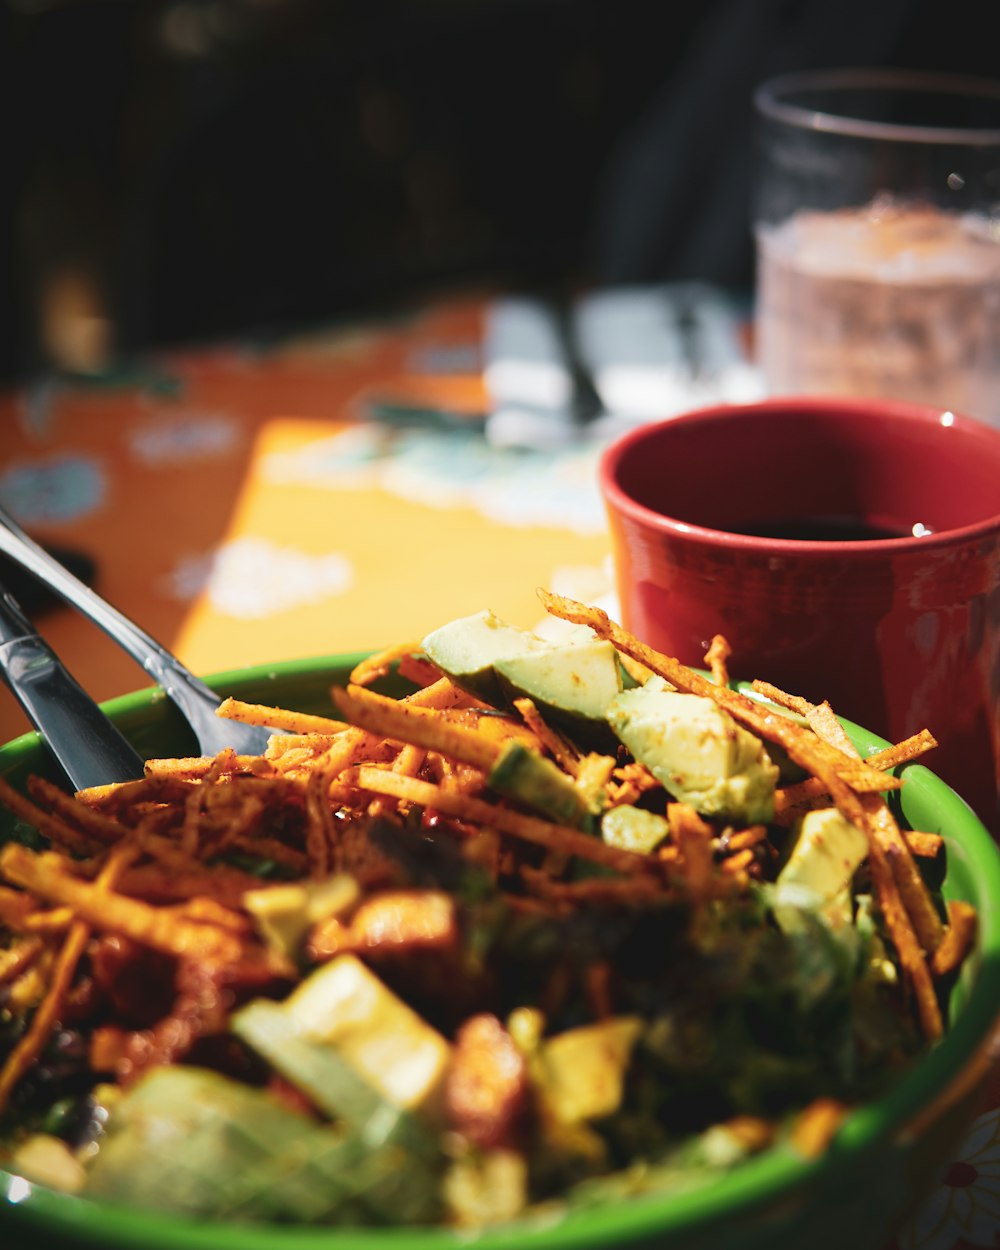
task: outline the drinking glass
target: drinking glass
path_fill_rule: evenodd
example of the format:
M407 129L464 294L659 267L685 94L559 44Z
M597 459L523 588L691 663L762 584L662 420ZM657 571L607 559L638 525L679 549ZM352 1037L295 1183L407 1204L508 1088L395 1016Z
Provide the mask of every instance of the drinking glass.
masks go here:
M764 82L755 92L757 163L753 225L757 244L756 355L768 392L876 396L922 402L1000 425L1000 82L908 71L832 70L791 74Z

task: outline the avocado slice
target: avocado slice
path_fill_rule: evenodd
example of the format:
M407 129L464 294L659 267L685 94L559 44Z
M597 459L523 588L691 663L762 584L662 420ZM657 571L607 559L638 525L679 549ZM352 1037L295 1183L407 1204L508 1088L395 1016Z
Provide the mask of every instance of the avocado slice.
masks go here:
M476 614L454 620L433 631L423 639L422 646L427 657L457 685L479 699L496 706L502 706L503 700L494 666L497 660L527 653L548 650L552 644L530 632L508 624L487 608Z
M699 813L749 823L771 820L774 809L774 789L779 774L760 739L746 730L710 698L670 689L661 679L652 678L641 687L619 693L608 708L608 722L635 758L646 765L670 794L694 807Z
M627 804L621 804L606 811L601 820L601 835L605 842L618 848L644 854L648 854L669 837L670 827L666 818L656 813Z
M787 861L776 879L779 894L782 887L794 886L811 890L820 904L820 910L832 925L842 925L851 921L850 883L856 870L868 855L868 838L834 807L808 811L799 823L798 836ZM781 924L783 918L779 908L775 911Z
M622 1015L567 1030L544 1040L532 1066L532 1073L545 1106L561 1123L572 1124L599 1119L614 1113L621 1103L627 1071L634 1048L642 1032L643 1022L638 1016Z
M369 1119L374 1109L373 1096L403 1111L433 1111L451 1054L451 1045L352 954L341 955L315 970L280 1004L264 999L253 1000L232 1015L230 1027L330 1116Z
M90 1169L85 1196L192 1216L239 1221L268 1220L283 1222L418 1222L438 1215L438 1189L428 1160L413 1153L390 1132L345 1133L281 1104L264 1090L251 1088L215 1072L184 1065L151 1068L114 1107L102 1145Z
M587 798L568 775L550 760L513 739L505 747L489 775L489 785L498 792L519 801L558 823L568 825L589 832L593 829L595 812Z
M533 701L541 714L563 729L575 741L582 744L606 746L611 738L605 714L611 701L623 688L623 676L616 649L609 641L591 637L541 650L535 650L497 659L494 665L502 694L512 703L518 697L528 697Z

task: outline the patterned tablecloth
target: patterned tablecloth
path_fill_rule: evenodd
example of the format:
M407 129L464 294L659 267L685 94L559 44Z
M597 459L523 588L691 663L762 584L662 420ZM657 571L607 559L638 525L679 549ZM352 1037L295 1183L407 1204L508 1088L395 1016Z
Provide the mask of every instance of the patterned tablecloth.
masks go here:
M483 302L474 299L445 302L397 322L319 333L265 349L241 344L160 355L137 369L99 380L50 382L0 396L0 501L38 541L81 550L95 560L97 590L201 674L263 662L373 648L421 635L446 620L488 607L514 623L532 628L543 616L534 589L541 584L579 598L613 604L605 521L594 473L601 438L584 438L554 451L499 447L484 438L481 419L488 403L480 368ZM945 1176L899 1239L899 1250L962 1250L1000 1245L1000 1090L995 1087ZM141 670L98 631L67 608L52 607L35 622L84 687L101 700L146 684ZM0 693L0 742L28 728L17 704L4 689Z

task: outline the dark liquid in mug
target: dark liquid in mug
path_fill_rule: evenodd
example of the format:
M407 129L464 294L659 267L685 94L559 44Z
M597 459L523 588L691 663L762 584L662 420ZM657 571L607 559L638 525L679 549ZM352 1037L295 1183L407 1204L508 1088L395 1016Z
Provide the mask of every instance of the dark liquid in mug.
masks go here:
M726 526L730 532L752 536L788 540L834 542L874 541L915 536L913 527L886 527L873 525L861 517L841 516L817 516L811 517L778 518L746 526Z

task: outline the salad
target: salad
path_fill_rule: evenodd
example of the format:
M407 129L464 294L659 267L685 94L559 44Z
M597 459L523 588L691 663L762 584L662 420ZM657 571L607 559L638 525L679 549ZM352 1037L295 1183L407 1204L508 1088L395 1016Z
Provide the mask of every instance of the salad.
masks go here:
M853 1107L882 1093L944 1030L942 1002L976 931L972 907L942 901L928 883L941 838L899 828L887 796L904 783L897 768L935 745L927 732L863 761L829 709L758 682L752 695L730 687L726 640L714 638L703 673L650 649L591 606L539 592L561 631L551 637L513 628L486 610L365 660L332 695L329 718L226 699L219 714L272 728L264 756L149 760L143 779L68 795L38 776L22 794L0 779L0 798L19 822L0 852L0 1167L71 1193L201 1218L347 1225L430 1224L478 1227L643 1192L680 1192L771 1148L821 1153Z

